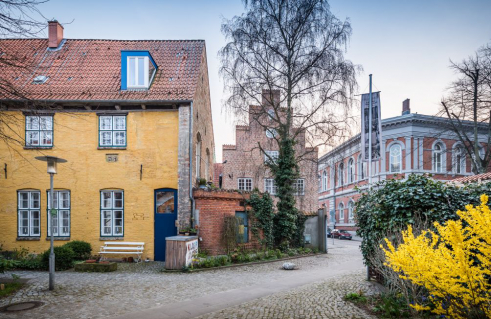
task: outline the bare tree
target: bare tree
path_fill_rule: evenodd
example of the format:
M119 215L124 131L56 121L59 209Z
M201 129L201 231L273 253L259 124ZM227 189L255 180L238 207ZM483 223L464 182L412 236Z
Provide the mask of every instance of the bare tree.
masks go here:
M24 142L24 137L19 135L16 128L19 124L19 120L14 114L3 111L9 104L6 99L23 103L27 109L28 108L34 111L39 108L44 108L47 106L37 104L29 100L28 93L23 90L12 82L12 73L32 72L32 60L25 58L25 52L4 52L0 41L0 100L5 100L2 103L0 113L0 139L8 145L12 143L22 145ZM38 36L47 26L46 19L38 9L39 5L49 0L0 0L0 38L29 38Z
M472 164L472 171L477 174L486 172L491 163L491 47L489 44L476 51L474 55L466 59L459 63L451 62L451 67L457 74L459 78L450 85L448 95L442 99L441 103L443 108L441 113L445 113L449 120L450 129L456 134ZM479 135L486 135L486 141L483 145L479 141Z
M341 21L331 13L327 0L243 0L247 12L224 22L222 31L228 42L219 52L222 66L220 71L225 83L225 89L227 96L226 107L237 115L250 117L266 130L270 131L278 143L280 156L276 162L271 158L268 165L274 175L278 190L278 211L280 215L283 210L295 210L290 203L294 202L292 185L298 171L298 163L305 158L307 154L295 154L294 146L299 135L304 135L311 147L336 142L331 140L341 128L345 126L347 110L351 104L356 82L357 67L343 57L352 31L349 21ZM284 236L287 240L288 232L295 232L292 228L285 232ZM285 223L294 223L294 218L290 214L290 221ZM264 154L262 146L258 142L258 146Z

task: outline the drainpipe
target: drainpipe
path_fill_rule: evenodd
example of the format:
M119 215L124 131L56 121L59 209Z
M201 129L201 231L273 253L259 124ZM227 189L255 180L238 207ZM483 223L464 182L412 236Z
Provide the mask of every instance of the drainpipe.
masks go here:
M190 177L189 184L189 193L191 205L191 216L193 219L195 208L195 204L193 196L193 186L192 188L193 182L192 180L193 178L192 174L193 170L193 117L193 103L191 100L190 104L190 108L189 135L189 151L190 157L189 164L190 162L189 177Z

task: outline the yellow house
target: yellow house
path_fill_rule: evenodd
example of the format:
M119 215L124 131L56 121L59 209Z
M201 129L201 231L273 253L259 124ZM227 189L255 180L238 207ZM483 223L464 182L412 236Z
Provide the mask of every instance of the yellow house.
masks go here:
M0 63L0 77L11 85L12 90L0 93L0 137L0 164L3 171L0 180L0 244L5 251L23 247L38 254L49 248L48 206L49 176L46 171L46 163L35 160L36 156L54 156L66 159L67 163L59 164L54 180L54 208L57 212L53 221L56 246L71 240L89 241L96 253L104 241L119 240L146 243L143 257L162 261L165 256L165 237L177 234L178 228L192 225L194 216L191 189L199 178L210 180L213 175L214 144L205 42L200 40L167 41L89 40L63 39L63 26L53 20L49 25L49 39L0 39L0 59L9 59L12 63Z

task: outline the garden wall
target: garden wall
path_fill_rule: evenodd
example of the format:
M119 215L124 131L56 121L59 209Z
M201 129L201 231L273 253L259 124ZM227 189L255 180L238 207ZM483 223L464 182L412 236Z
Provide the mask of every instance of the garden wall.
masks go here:
M194 189L193 193L195 201L195 211L197 216L199 216L199 244L200 248L205 250L212 255L224 254L226 253L222 240L223 229L225 217L230 216L235 216L236 212L246 212L245 202L250 198L250 193L244 192L221 190ZM250 242L240 245L247 249L259 248L259 244L253 237L253 235L249 227L248 237Z

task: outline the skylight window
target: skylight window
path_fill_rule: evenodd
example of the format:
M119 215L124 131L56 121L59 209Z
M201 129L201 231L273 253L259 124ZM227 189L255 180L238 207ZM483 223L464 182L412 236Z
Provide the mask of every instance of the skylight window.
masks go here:
M122 90L131 89L149 89L157 69L157 66L148 51L122 51L122 74L121 81L122 79L121 88Z
M36 76L33 81L34 84L41 84L45 83L48 79L48 77L44 75L38 75L40 76Z

